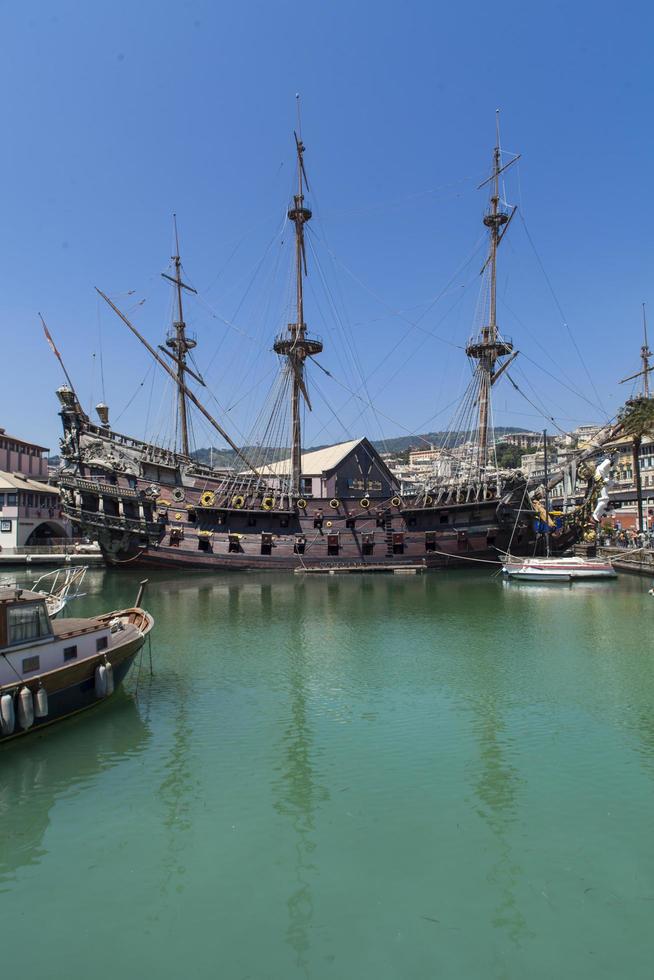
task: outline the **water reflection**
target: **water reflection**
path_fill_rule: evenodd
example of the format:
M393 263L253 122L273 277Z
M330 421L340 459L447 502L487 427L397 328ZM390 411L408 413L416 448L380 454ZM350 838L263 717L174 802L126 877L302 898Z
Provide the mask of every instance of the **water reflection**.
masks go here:
M472 729L479 746L479 762L473 768L473 784L478 802L477 811L492 832L495 841L494 856L489 879L497 888L498 900L492 920L495 927L506 931L512 942L517 945L527 936L527 924L521 908L517 903L515 891L521 876L521 868L513 856L511 842L512 826L516 820L517 800L521 779L516 768L509 762L511 747L501 709L501 701L492 679L488 677L490 690L472 700L471 707L474 717Z
M43 846L43 839L50 822L50 812L60 797L78 794L102 772L115 766L124 759L145 752L150 736L149 729L144 723L135 700L120 690L109 702L49 729L6 744L0 748L0 890L5 891L18 868L38 863L47 851Z
M310 930L314 910L311 880L317 869L311 858L314 851L315 812L320 803L329 798L328 791L318 783L314 757L316 752L311 722L308 686L311 671L304 627L305 603L304 588L294 588L289 616L288 653L289 657L288 684L290 717L284 728L279 745L281 761L277 769L278 775L273 784L275 810L289 820L294 832L294 854L293 871L295 886L287 901L288 916L287 941L296 953L296 965L309 977ZM269 587L262 587L261 597L264 610L271 611L272 597Z

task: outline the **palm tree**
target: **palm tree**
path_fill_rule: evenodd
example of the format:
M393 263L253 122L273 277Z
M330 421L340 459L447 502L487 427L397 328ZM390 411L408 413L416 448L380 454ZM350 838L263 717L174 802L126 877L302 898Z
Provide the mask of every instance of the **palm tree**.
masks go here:
M631 437L634 478L635 478L638 507L638 530L643 531L643 509L642 486L640 467L640 450L643 438L654 433L654 398L639 396L627 401L618 416L618 420L622 427L623 434Z

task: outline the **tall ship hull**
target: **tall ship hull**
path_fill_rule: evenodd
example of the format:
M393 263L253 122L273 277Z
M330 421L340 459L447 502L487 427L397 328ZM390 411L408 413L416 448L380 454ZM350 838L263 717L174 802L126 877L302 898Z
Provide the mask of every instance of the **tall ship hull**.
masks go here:
M520 512L525 492L524 481L506 482L499 497L494 487L441 491L441 497L400 495L382 459L365 438L336 448L336 464L317 479L327 492L295 499L253 478L237 480L184 458L122 436L89 422L80 414L70 390L60 389L65 434L62 451L66 461L59 478L65 514L85 533L97 538L108 565L121 566L294 570L361 566L361 570L408 566L440 567L472 560L499 561L498 553L531 554L535 539L531 511ZM350 483L382 487L382 494L361 489L354 495L341 489Z

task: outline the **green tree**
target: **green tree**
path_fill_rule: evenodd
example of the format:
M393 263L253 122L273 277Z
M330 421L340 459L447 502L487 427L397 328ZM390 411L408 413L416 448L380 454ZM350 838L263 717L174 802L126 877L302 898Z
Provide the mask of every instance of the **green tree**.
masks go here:
M638 506L638 530L643 530L643 508L642 485L640 466L640 451L643 438L654 434L654 398L639 396L627 401L619 413L618 420L621 424L623 433L631 438L632 446L633 469L635 481Z
M517 446L507 443L501 443L496 446L496 452L497 464L499 468L519 468L522 455L524 454L524 450Z

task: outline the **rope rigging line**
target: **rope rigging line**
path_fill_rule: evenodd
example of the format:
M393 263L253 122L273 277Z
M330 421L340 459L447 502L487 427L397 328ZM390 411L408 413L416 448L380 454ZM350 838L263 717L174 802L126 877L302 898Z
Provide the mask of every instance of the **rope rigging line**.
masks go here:
M379 202L356 209L347 208L332 208L322 213L328 215L335 215L346 214L351 217L385 209L403 206L408 202L437 194L442 191L455 187L459 184L472 183L476 184L477 178L469 177L462 177L457 180L426 190ZM462 196L461 192L450 195L452 199Z
M384 384L377 394L381 394L387 388L397 375L401 373L409 362L424 345L427 342L428 336L423 338L417 346L403 361L399 363L395 370L390 377L386 379ZM444 321L462 300L465 290L473 280L469 280L455 300L455 301L445 312L438 322L437 326ZM381 360L368 376L368 381L378 371L393 354L402 341L401 339ZM343 411L347 406L353 397L357 397L357 393L352 391L348 400L340 406L339 411ZM358 420L362 416L364 409L355 418L353 422Z
M521 213L519 213L520 219L524 228L526 235L549 289L562 320L588 379L594 394L605 416L608 414L603 404L582 354L567 321L561 305L555 292L553 286L531 236L524 217Z
M587 396L574 387L575 383L562 369L560 364L556 361L545 345L542 344L538 338L508 304L504 298L500 297L500 301L502 305L516 321L527 336L529 336L548 359L561 373L561 375L568 384L567 385L559 378L550 372L537 361L530 357L521 350L521 358L528 360L562 386L567 388L570 392L575 394L595 410L604 414L602 407L588 399Z
M554 417L548 415L525 394L517 384L508 371L505 373L507 378L518 393L539 413L541 417L552 423L562 434L566 434L565 430L559 426Z
M145 384L149 375L154 369L155 362L152 362L148 368L142 380L137 387L133 394L123 408L115 418L114 425L116 425L131 405Z
M429 301L422 313L414 320L409 319L404 313L389 306L384 299L368 286L353 272L345 264L324 242L325 248L331 256L357 284L372 296L393 315L407 323L411 329L405 333L396 346L402 343L415 328L425 333L430 337L457 349L463 349L461 345L455 344L447 339L434 334L420 326L420 322L427 314L447 293L457 277L467 268L481 249L484 239L483 234L475 246L471 255L459 266L450 279L439 293Z
M357 382L359 389L363 389L372 409L373 421L378 429L383 443L383 433L381 424L371 399L367 381L353 338L352 331L346 329L342 322L339 312L325 276L318 256L312 240L309 237L309 243L321 281L336 322L340 328L346 347L349 351L351 360L358 375ZM340 360L339 344L336 344L336 351L338 359Z
M312 357L310 358L324 374L349 393L351 397L361 401L365 401L361 395L356 392L349 389L347 385L342 382L337 378L332 373ZM377 410L380 415L388 421L402 429L408 434L422 441L427 445L432 445L426 440L421 436L417 435L397 420L378 410ZM446 411L454 402L446 406L440 411Z

